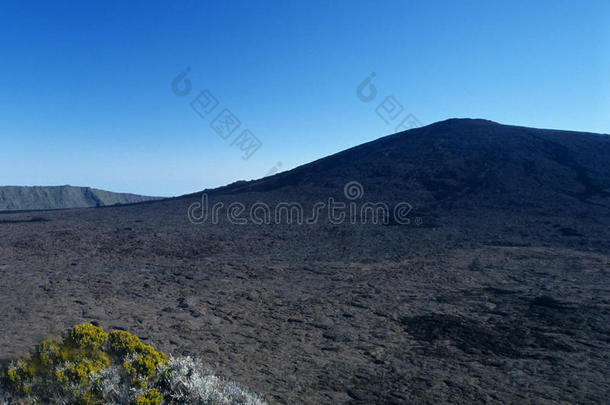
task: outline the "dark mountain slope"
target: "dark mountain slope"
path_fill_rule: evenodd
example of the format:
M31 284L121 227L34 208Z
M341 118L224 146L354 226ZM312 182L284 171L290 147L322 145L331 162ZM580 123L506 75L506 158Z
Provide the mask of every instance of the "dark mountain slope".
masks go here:
M502 125L491 121L475 119L451 119L445 121L384 137L271 177L249 182L240 182L215 190L214 193L231 194L250 192L287 191L309 195L327 194L340 189L347 182L353 180L362 183L367 195L374 199L414 201L419 206L451 208L480 206L491 207L532 207L556 209L592 206L610 207L610 136L587 133L539 129Z
M0 210L32 210L53 209L74 208L95 207L122 204L134 203L158 199L158 197L151 197L122 193L116 193L85 187L66 186L60 186L44 187L38 186L32 187L6 186L0 187Z

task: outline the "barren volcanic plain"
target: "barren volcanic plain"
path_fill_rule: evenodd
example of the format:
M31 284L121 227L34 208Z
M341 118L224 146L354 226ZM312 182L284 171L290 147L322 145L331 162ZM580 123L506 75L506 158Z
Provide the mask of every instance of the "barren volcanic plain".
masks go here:
M43 339L84 321L128 330L167 353L196 355L223 375L261 394L272 404L549 403L605 403L610 397L610 136L507 126L488 121L454 119L392 135L271 177L204 191L210 205L224 202L217 221L193 221L188 212L202 203L202 193L166 200L114 207L0 214L0 357L6 359L25 353ZM249 208L259 201L273 207L282 202L299 203L307 212L330 198L346 204L384 203L393 208L404 201L413 207L407 222L331 221L325 213L312 223L236 223L227 217L225 208L235 201ZM360 186L359 195L345 195L345 184Z

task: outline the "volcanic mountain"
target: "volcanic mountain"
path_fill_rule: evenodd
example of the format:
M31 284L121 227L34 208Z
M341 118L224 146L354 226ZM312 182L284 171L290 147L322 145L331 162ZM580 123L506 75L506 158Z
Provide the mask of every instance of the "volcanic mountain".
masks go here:
M205 194L231 196L234 200L275 202L284 201L315 202L330 196L346 201L344 186L353 181L361 185L361 194L356 202L386 202L390 208L401 202L408 202L413 208L412 214L424 226L448 226L487 238L512 239L514 243L527 243L520 239L556 240L555 236L568 243L574 242L574 237L587 235L588 244L595 241L608 246L607 227L610 222L610 135L511 126L480 119L450 119L445 121L387 136L349 149L288 171L258 180L238 182L215 190L205 190ZM192 198L201 193L186 196Z
M215 191L227 193L259 192L297 190L305 194L317 194L324 190L341 188L349 180L359 181L366 191L381 199L409 199L421 205L436 207L486 206L499 208L530 207L580 209L595 207L610 208L610 136L589 133L529 128L504 125L482 119L452 119L387 136L352 148L280 174L254 181L236 183Z
M0 213L0 360L22 354L49 335L62 333L77 323L92 322L109 329L126 329L167 353L197 356L224 376L264 395L270 404L293 404L567 403L602 404L609 398L610 304L610 139L607 135L507 126L484 120L452 119L381 138L274 176L165 200L88 209ZM384 203L391 207L410 203L409 222L333 221L324 213L310 223L254 222L251 214L254 204L272 209L282 203L301 203L307 215L317 203L328 203L330 198L345 204ZM201 209L205 204L220 207L218 221L188 215Z
M13 186L0 186L0 211L5 210L9 211L24 210L38 210L95 207L106 206L110 205L135 203L159 199L158 197L150 197L125 193L117 193L86 187L75 187L66 185L64 186L35 186L31 187Z

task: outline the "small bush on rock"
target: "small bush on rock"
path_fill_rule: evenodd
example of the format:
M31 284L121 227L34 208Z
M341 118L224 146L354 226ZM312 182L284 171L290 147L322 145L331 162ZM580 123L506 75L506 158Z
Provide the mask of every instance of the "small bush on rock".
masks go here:
M234 405L264 405L264 400L233 384L213 375L200 362L189 357L170 357L141 342L138 337L125 331L114 330L107 333L100 327L89 324L81 324L71 329L66 339L50 339L39 344L31 355L15 360L4 370L0 388L0 404L63 404L86 405L109 404L160 405L166 404Z

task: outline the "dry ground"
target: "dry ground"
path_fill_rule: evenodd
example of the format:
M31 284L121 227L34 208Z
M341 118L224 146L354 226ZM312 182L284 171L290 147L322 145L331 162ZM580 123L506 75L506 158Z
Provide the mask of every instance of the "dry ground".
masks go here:
M189 201L178 200L130 207L0 215L0 357L6 358L25 353L48 334L61 333L78 322L95 322L107 328L125 328L167 352L196 354L220 373L264 395L271 404L472 403L604 403L610 396L610 271L604 251L545 243L499 244L479 242L451 227L329 226L191 225L185 215Z

